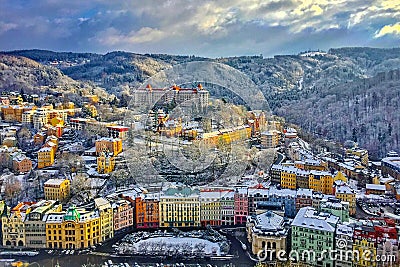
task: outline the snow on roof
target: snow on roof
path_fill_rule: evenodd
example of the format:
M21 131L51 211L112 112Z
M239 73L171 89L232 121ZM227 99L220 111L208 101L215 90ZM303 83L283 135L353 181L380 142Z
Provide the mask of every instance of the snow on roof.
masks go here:
M332 176L332 174L330 172L324 171L311 170L310 173L310 174L317 175L328 176Z
M296 190L288 189L277 189L276 187L272 186L269 191L270 196L287 197L295 198L297 193Z
M107 141L112 142L117 141L121 141L121 139L119 138L103 137L97 140L96 141L96 142L101 141Z
M59 186L66 180L64 179L50 179L44 183L44 186L49 185L54 185Z
M339 217L333 215L328 213L319 212L315 209L311 207L305 207L300 209L293 221L291 226L294 226L322 231L331 232L335 232L335 225L339 222Z
M96 152L96 147L95 146L89 149L84 151L85 152L89 153Z
M93 156L81 156L82 158L85 162L92 161L96 161L97 159L97 157Z
M336 193L343 194L355 194L354 190L350 188L347 184L343 184L345 185L340 185L336 187Z
M268 195L269 193L269 189L267 188L249 188L248 191L248 196L255 196L256 194L263 195Z
M32 209L31 213L43 213L48 211L48 210L57 202L53 200L42 200L37 203L33 205L32 204Z
M383 184L392 182L396 179L390 176L387 177L379 177L379 179L380 183L384 183Z
M366 189L371 190L387 191L386 190L386 186L384 185L370 184L366 184Z
M200 194L200 198L203 200L208 200L206 199L213 201L211 200L215 200L214 199L218 201L221 197L223 193L219 191L201 191Z
M49 140L46 144L51 147L57 146L56 145L54 142L50 141Z
M321 160L317 159L308 159L310 158L304 160L305 164L312 165L320 165L322 163Z
M385 157L387 158L383 158L382 161L382 162L392 165L396 165L394 166L400 167L400 157Z
M45 147L41 148L38 152L49 152L53 150L49 147Z
M79 221L82 222L86 222L88 220L92 219L97 218L99 217L99 213L98 210L87 211L83 209L81 210L80 208L79 210L77 209L79 211L80 215Z
M301 196L301 197L305 196L306 197L312 197L313 194L313 190L311 189L300 188L298 189L297 190L297 197Z
M43 218L43 221L46 221L46 223L61 223L63 220L64 214L66 213L62 212L53 212L51 213L45 214Z
M98 208L104 209L109 208L111 208L110 202L104 198L100 198L102 197L94 199L95 205Z
M336 230L336 235L345 235L352 238L353 236L354 229L350 226L345 224L338 224Z
M22 154L18 154L12 158L14 159L12 160L19 162L23 161L24 160L29 160L31 159L26 156L27 155Z
M248 221L254 223L253 232L258 233L276 235L277 233L282 235L286 235L288 231L289 230L284 228L285 222L284 217L275 213L271 211L267 211L267 212L254 216L248 217Z
M344 205L346 202L348 205L348 202L336 201L332 201L328 199L323 199L321 202L321 208L334 209L338 209L342 210L345 206Z
M309 171L300 169L294 166L276 165L275 163L273 166L272 164L271 170L282 171L290 173L296 173L294 174L299 175L307 176L311 173Z
M234 197L234 191L229 191L225 192L222 196L222 198L229 199L233 199Z

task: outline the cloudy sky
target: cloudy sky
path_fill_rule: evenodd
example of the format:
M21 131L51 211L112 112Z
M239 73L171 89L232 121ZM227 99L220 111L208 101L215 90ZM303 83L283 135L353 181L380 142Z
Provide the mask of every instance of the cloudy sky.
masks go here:
M59 51L90 52L104 53L116 50L122 50L140 53L163 53L208 56L212 57L242 55L258 55L271 56L275 54L291 54L310 49L319 49L326 50L332 47L353 46L398 47L400 43L400 0L135 0L131 1L93 0L0 0L0 50L28 49L35 48Z

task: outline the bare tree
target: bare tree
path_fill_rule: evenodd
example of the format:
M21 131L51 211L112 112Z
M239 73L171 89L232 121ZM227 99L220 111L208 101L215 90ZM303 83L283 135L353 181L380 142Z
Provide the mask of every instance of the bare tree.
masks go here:
M253 159L253 162L257 165L258 169L266 172L268 171L274 162L275 158L277 154L276 150L272 148L268 149L257 152L257 153Z
M129 184L130 174L127 169L118 169L111 173L110 177L112 182L115 186L115 188L117 191L119 187Z
M32 138L32 134L30 130L26 127L22 127L18 132L17 134L18 140L19 146L20 144L20 148L24 149L28 147L30 139Z
M12 207L13 206L17 204L21 198L22 186L20 181L16 178L14 174L9 174L4 177L3 181L4 185L4 189L5 199L11 202Z
M98 124L88 124L90 125L86 125L84 130L84 134L89 137L98 136L104 137L108 136L108 132L107 128L102 125Z
M64 152L60 154L59 155L57 159L57 167L59 168L60 172L66 175L69 173L76 171L84 166L84 162L83 158L79 155L74 153L68 152Z
M83 197L85 197L85 193L86 195L89 188L90 190L90 183L89 185L90 180L88 178L85 174L79 174L75 175L71 183L71 195L79 195Z

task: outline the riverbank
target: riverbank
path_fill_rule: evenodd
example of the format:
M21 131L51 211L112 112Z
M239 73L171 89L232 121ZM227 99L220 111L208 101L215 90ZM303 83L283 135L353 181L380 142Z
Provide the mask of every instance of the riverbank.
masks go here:
M230 248L227 257L204 257L196 259L185 257L177 257L173 256L169 257L147 256L138 256L126 255L122 256L114 254L112 246L116 244L117 239L113 239L113 241L105 243L93 251L89 251L84 254L79 251L73 251L66 254L67 250L60 250L48 255L48 250L41 250L38 255L30 257L26 256L14 256L9 258L24 262L36 263L41 267L53 267L58 263L62 267L98 266L102 266L109 260L115 263L126 263L130 266L136 267L149 266L178 266L193 266L210 267L208 265L220 267L250 267L254 266L254 262L249 258L243 249L241 243L236 239L234 231L226 234L227 239L230 243ZM239 229L236 231L243 231L243 229Z

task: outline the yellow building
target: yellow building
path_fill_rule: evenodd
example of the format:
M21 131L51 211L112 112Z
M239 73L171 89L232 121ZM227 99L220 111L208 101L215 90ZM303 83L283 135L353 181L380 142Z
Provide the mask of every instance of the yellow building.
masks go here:
M44 219L46 222L46 238L47 248L52 249L81 249L88 248L101 242L101 237L100 218L98 209L89 211L71 206L67 211L61 212L53 212L46 214Z
M98 140L97 139L95 144L96 150L97 155L98 155L103 152L108 152L112 154L113 156L117 156L118 154L122 152L122 139L118 138L102 138Z
M70 102L64 102L62 105L64 110L65 109L73 109L75 108L75 104L73 102L69 101Z
M204 227L208 225L214 226L218 226L221 225L222 220L221 207L221 195L226 192L216 191L202 191L200 194L201 211L200 216L201 225Z
M198 227L201 225L200 220L200 207L199 194L198 190L192 190L189 188L170 188L160 197L159 208L159 221L160 219L159 227Z
M341 200L349 203L349 214L351 215L355 215L356 211L356 194L353 189L352 189L346 184L342 182L335 182L335 197Z
M309 180L309 188L317 192L320 192L324 194L328 194L332 195L333 193L333 178L329 172L316 171L312 170L314 171L310 171Z
M377 266L377 262L375 260L371 260L376 258L377 252L375 241L373 238L355 238L353 244L353 252L358 251L358 255L361 255L357 258L357 256L353 261L354 266L361 267L373 267ZM364 257L361 257L364 255L368 255L368 258ZM373 241L368 241L368 239L372 240ZM369 254L364 254L364 253L368 253Z
M161 126L157 127L157 132L164 136L171 137L179 136L182 132L182 124L180 120L166 120Z
M294 168L290 168L284 168L281 173L281 187L284 188L292 189L296 189L296 169Z
M268 253L265 256L267 260L272 261L276 260L278 251L286 251L287 247L287 243L288 233L290 226L285 220L284 217L271 211L268 211L257 215L249 216L246 224L247 238L251 246L251 251L254 255L258 255L262 252Z
M343 181L341 182L347 183L348 181L348 179L343 173L339 171L335 176L333 179L334 182L339 181Z
M114 236L113 215L113 210L111 205L109 201L103 198L97 198L95 199L94 200L96 209L100 212L99 213L100 217L101 241L104 241L113 237Z
M324 171L328 170L328 166L327 162L321 161L323 160L315 159L305 159L304 162L304 169L307 170L311 171L312 170L320 171Z
M243 141L249 139L251 136L251 129L250 127L246 125L241 125L243 126L239 126L230 128L222 129L218 131L208 132L210 133L204 133L198 140L209 146L221 146L228 145L232 143Z
M12 209L10 214L3 214L2 219L2 224L3 246L9 248L20 248L25 247L25 238L26 240L25 231L25 227L24 223L26 215L31 211L31 207L35 202L21 202L16 206Z
M39 169L54 165L54 161L55 153L53 149L49 147L43 147L37 152L38 154L38 167Z
M52 200L42 200L37 203L31 206L31 212L28 213L24 222L25 226L25 235L26 239L25 243L25 247L30 248L46 249L46 223L43 219L46 214L50 212L62 212L62 206L59 202Z
M44 189L45 199L48 200L58 200L62 202L69 198L70 194L70 181L66 179L50 179L44 183Z
M98 158L97 156L97 172L100 174L105 174L110 173L114 170L115 166L115 158L112 156L108 155L108 153L102 152Z

